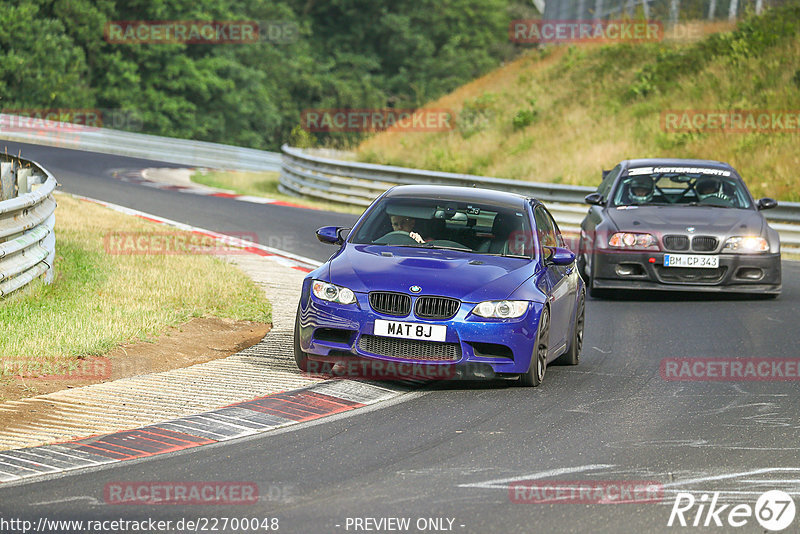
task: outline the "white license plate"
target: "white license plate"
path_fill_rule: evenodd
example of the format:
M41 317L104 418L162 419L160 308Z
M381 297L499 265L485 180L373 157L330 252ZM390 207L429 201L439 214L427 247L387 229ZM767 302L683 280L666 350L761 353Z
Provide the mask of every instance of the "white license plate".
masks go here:
M411 339L416 339L441 342L445 341L446 335L446 326L442 325L435 325L382 320L376 320L374 327L374 334L378 336Z
M664 256L664 267L678 267L701 268L719 268L719 256L701 255L692 255L668 254Z

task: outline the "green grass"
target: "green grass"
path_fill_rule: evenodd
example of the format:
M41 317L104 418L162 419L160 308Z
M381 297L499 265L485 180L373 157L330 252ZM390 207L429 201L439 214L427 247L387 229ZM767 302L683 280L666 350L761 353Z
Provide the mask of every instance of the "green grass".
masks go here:
M57 195L55 281L50 286L37 281L0 301L0 361L18 367L20 362L59 366L84 356L104 354L119 344L140 340L155 340L167 326L176 326L196 317L218 317L265 322L271 322L271 307L262 290L233 265L211 255L127 255L109 254L104 247L104 237L111 232L131 232L142 235L172 233L171 229L112 211L65 195ZM0 377L6 371L0 365Z
M680 157L724 160L738 168L756 197L770 196L784 200L800 201L800 133L726 133L712 132L670 133L662 130L661 115L666 110L800 110L800 3L796 0L784 7L767 10L763 16L748 18L732 29L724 24L702 26L707 36L692 42L563 46L534 51L430 104L431 108L447 108L457 112L456 129L444 133L382 132L358 146L358 158L362 161L454 172L479 174L532 181L597 186L603 169L609 169L623 159L643 157Z
M275 172L210 171L208 172L203 171L193 174L191 178L193 182L215 188L230 190L242 195L265 197L314 209L356 214L361 214L365 209L334 202L329 202L283 194L278 190L279 178L279 173Z

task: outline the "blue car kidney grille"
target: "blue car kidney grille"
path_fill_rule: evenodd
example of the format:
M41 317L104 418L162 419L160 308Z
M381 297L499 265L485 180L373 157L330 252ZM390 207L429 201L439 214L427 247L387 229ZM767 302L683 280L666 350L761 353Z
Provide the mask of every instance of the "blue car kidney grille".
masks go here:
M359 349L364 352L380 356L425 361L458 361L461 357L461 346L457 343L448 343L392 338L364 334L359 341Z
M456 299L441 297L421 297L417 299L415 306L415 315L420 318L439 320L448 320L455 316L460 307L460 301Z
M369 297L370 305L374 311L387 315L398 316L404 317L409 315L411 308L411 297L402 293L384 292L370 292Z

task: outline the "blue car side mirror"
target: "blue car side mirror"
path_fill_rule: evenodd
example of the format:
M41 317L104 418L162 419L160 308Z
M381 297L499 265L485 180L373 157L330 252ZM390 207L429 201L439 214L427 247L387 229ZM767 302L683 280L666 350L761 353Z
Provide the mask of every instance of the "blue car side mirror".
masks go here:
M341 245L345 242L341 235L341 231L347 230L347 228L332 226L328 226L317 229L316 234L319 241L326 244L335 245Z
M575 260L576 256L572 251L566 248L558 247L549 247L550 253L545 259L546 263L554 265L571 265Z

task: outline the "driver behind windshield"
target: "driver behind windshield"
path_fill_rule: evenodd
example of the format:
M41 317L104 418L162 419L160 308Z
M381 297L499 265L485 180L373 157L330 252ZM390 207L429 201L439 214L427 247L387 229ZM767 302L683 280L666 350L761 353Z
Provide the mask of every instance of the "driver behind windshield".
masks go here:
M722 180L714 177L705 177L698 180L695 185L695 189L699 201L702 202L708 199L718 198L724 201L729 201L731 200L730 196L726 193Z
M630 181L628 184L629 196L632 201L639 204L643 204L651 201L654 194L654 184L652 179L648 176L638 176Z
M424 240L420 234L413 231L416 224L416 219L409 217L393 215L390 218L393 231L398 232L407 232L412 239L419 243L424 243Z

